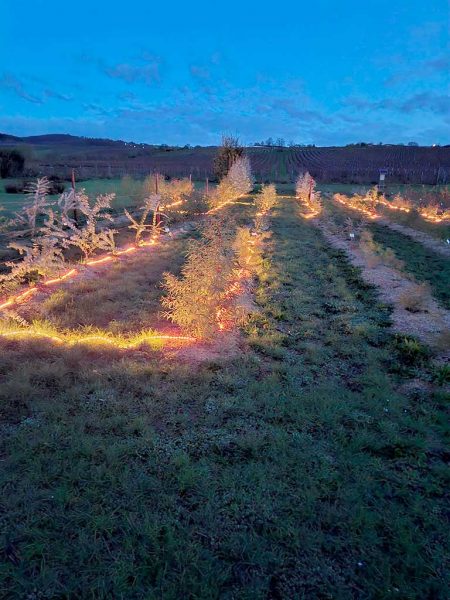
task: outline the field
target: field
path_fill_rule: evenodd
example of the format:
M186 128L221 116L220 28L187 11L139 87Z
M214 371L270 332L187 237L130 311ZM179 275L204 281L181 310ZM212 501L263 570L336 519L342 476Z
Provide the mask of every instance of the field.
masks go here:
M217 333L213 342L197 340L184 344L159 340L131 347L95 342L64 342L72 332L127 340L144 328L180 335L179 327L168 326L161 313L162 280L165 270L179 275L190 239L198 239L203 216L177 226L172 239L83 269L77 277L37 291L28 302L17 302L2 322L8 332L22 320L41 337L0 337L0 391L2 510L0 596L11 598L232 598L247 599L392 598L445 600L447 594L448 428L449 373L448 369L449 259L379 221L365 222L361 244L349 240L345 228L349 215L356 225L359 216L332 201L331 193L345 188L323 187L322 212L313 218L297 199L283 195L269 217L270 236L264 244L262 265L247 291L252 305L248 318L237 327ZM250 224L255 214L252 196L224 206L221 212L237 226ZM396 289L421 289L420 307L386 295L393 287L386 278L370 284L370 274L395 274ZM120 248L130 242L129 232L120 231ZM95 193L98 182L89 180L90 192Z
M246 148L257 182L293 183L300 171L307 170L320 182L328 182L358 184L377 184L380 169L386 169L388 180L393 183L434 185L450 183L450 147L414 147L390 145L369 145L365 146L331 147L250 147ZM76 170L78 179L117 178L127 174L133 177L142 177L157 170L172 177L186 177L191 175L194 180L204 181L206 177L213 178L213 160L218 147L182 147L156 146L119 141L82 138L66 135L49 135L20 138L0 134L0 148L19 148L27 158L26 165L35 174L56 175L69 178L72 167Z

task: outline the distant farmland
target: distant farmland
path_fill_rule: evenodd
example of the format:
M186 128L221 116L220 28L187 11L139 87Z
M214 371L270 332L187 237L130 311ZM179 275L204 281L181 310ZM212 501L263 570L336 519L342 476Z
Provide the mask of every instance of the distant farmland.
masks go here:
M278 147L250 147L246 149L257 181L273 181L279 183L288 183L295 180L299 172L307 170L320 182L337 183L376 183L380 169L387 169L389 180L394 183L433 184L446 184L450 182L450 147L418 147L377 145L379 146L311 147L282 148ZM157 171L173 177L183 177L191 175L194 180L213 179L213 160L217 147L188 147L178 148L128 143L120 141L88 139L65 135L51 135L22 138L0 135L0 147L17 147L27 154L27 167L36 174L57 175L66 178L74 167L80 179L120 177L127 174L140 177Z

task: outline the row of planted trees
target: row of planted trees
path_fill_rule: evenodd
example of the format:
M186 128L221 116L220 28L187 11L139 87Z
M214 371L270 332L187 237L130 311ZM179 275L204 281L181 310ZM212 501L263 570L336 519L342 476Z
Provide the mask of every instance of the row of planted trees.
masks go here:
M425 220L431 223L450 223L450 209L446 207L435 198L425 199L419 198L415 204L409 199L398 193L391 199L386 198L386 196L378 191L377 186L362 194L354 194L350 196L342 194L334 194L333 198L337 202L342 205L357 211L372 219L379 217L378 206L383 206L390 210L405 213L415 213Z
M333 197L336 202L353 209L372 219L381 216L378 210L379 206L383 206L390 210L405 213L415 213L425 220L432 223L450 223L450 209L445 207L445 202L448 202L448 190L439 191L440 202L435 196L427 197L426 193L422 192L420 197L416 198L414 202L400 193L389 199L375 187L362 194L355 193L350 196L344 194L336 193ZM302 215L307 218L312 218L319 215L322 210L322 206L320 194L316 188L316 180L306 171L298 177L296 184L296 196L303 209ZM414 196L415 192L411 190L408 195Z
M63 270L68 260L78 257L85 263L98 250L115 253L117 232L111 212L115 194L99 195L91 201L83 189L77 190L73 188L63 192L56 203L49 198L49 180L43 176L27 188L28 201L20 212L2 224L3 237L9 238L8 247L18 253L17 258L5 262L0 277L0 291L24 282L37 281L42 277L51 276ZM140 206L133 210L124 210L129 223L128 227L135 231L135 244L139 246L150 239L154 240L171 221L215 211L252 190L253 183L248 160L239 156L217 187L209 193L196 191L190 179L166 181L164 177L157 175L145 181L146 195Z
M268 215L276 200L275 185L264 185L255 198L255 217L251 225L246 227L238 226L230 213L218 213L218 209L237 200L252 190L253 181L248 160L244 157L237 157L217 187L206 197L196 195L190 180L157 181L138 211L138 216L125 209L130 223L129 227L135 231L135 245L144 244L147 235L154 236L158 226L154 216L160 216L162 207L167 211L174 208L188 214L187 206L192 202L195 211L199 211L199 203L203 202L201 214L205 215L200 237L190 241L181 275L164 274L163 287L165 291L162 301L165 317L179 326L187 333L198 338L211 338L220 330L227 329L245 319L246 311L239 299L248 281L263 268L262 250L264 241L268 234ZM83 191L72 190L62 194L56 206L49 203L46 178L38 180L29 191L32 200L10 224L14 235L22 239L9 244L24 253L25 257L17 263L10 263L11 271L3 277L3 281L18 279L24 280L26 275L48 275L61 265L65 259L63 251L75 245L86 260L99 248L114 251L116 231L109 227L112 195L99 196L91 203Z
M218 330L227 329L245 320L248 311L241 302L245 282L255 275L260 274L264 264L262 255L264 241L268 236L268 214L276 202L276 191L274 185L266 185L255 198L256 214L252 227L237 227L232 217L211 214L205 223L200 239L191 241L189 245L185 263L179 277L169 273L164 274L165 295L162 299L165 317L178 325L185 331L198 338L212 338Z

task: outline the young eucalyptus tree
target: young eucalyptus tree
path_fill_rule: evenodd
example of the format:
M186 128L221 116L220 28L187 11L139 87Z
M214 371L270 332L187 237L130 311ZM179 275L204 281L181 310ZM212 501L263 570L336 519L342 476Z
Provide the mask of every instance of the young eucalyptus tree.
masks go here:
M29 184L26 191L28 202L23 208L21 213L16 213L14 218L9 225L15 228L11 233L11 237L35 237L38 229L38 217L44 214L49 204L48 199L48 195L50 187L49 181L46 177L36 179L38 180Z
M0 287L9 282L15 281L20 282L26 280L36 279L40 277L52 274L60 270L64 264L63 249L59 246L57 238L48 236L43 236L33 239L31 246L18 243L12 243L8 246L17 251L22 257L20 261L7 261L4 265L10 268L9 272L0 276Z
M126 208L124 211L127 217L132 222L127 228L135 230L135 241L136 245L140 245L142 242L142 235L147 231L151 231L155 232L155 228L158 227L155 216L156 216L161 200L161 195L153 194L144 200L144 204L141 208L142 211L140 217L136 219ZM150 213L153 213L153 217L152 222L147 222Z
M274 207L276 203L276 188L274 184L270 184L268 185L263 185L259 193L255 197L255 203L258 213L266 213Z
M199 338L212 337L217 331L217 315L222 303L233 272L234 264L234 253L231 247L232 243L231 236L223 221L215 220L209 220L203 231L202 236L199 240L194 240L189 244L186 262L179 277L169 273L164 273L164 286L166 293L162 300L162 304L165 309L164 316L181 327L186 331Z
M111 207L111 203L116 194L99 195L91 206L88 195L82 190L78 192L70 192L62 195L59 202L60 214L56 215L52 210L47 210L47 218L44 224L44 232L56 238L64 248L75 246L81 251L86 261L96 249L115 251L115 246L114 236L117 231L109 228L99 228L99 221L111 221L113 217L107 212ZM82 218L76 221L72 216L74 208L80 213Z
M254 181L251 170L249 159L246 157L238 157L232 165L227 174L220 182L215 190L210 196L209 200L212 208L215 208L223 204L234 201L248 193L252 190Z
M296 195L297 199L304 201L309 201L315 192L316 182L309 172L305 172L298 177L296 184Z

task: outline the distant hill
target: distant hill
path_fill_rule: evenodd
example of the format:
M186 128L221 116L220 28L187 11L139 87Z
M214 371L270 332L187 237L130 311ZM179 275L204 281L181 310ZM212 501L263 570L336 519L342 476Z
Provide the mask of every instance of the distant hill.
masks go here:
M0 134L0 144L5 143L9 144L12 143L20 143L22 140L22 138L7 134L1 133Z
M20 137L2 133L0 133L0 144L4 145L8 145L12 143L17 144L46 145L60 145L60 144L77 146L81 145L88 146L110 146L114 145L125 146L131 144L139 145L132 142L127 142L120 140L116 140L97 138L92 138L79 136L75 136L70 134L48 134ZM142 147L151 147L149 144L138 144Z

